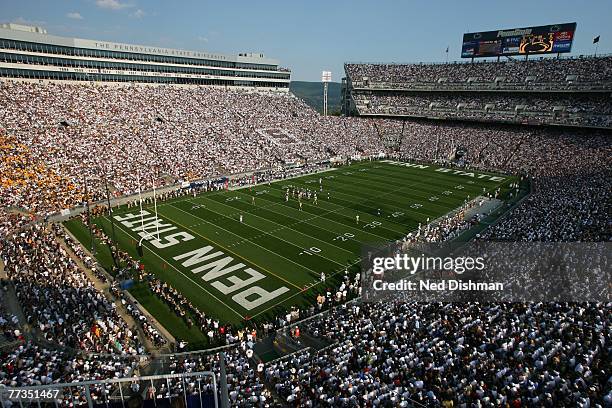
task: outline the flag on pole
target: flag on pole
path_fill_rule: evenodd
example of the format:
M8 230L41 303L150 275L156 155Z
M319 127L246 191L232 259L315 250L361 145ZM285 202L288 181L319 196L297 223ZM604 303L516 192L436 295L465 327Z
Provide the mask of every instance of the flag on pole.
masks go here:
M600 39L600 35L599 35L593 38L593 44L598 43Z

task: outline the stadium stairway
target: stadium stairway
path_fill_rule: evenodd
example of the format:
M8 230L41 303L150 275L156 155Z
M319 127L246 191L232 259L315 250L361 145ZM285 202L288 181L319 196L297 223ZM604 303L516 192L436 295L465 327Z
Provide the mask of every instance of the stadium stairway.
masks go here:
M302 343L308 347L314 352L318 351L327 347L333 344L321 338L314 337L307 333L303 333L300 339Z
M22 342L18 340L11 341L2 335L0 335L0 352L2 352L12 350L16 348L20 345L22 344Z
M28 324L24 313L19 302L13 285L10 281L6 281L6 283L3 282L0 297L0 303L9 314L16 316L22 333L27 340L32 340L34 327Z
M254 349L255 354L259 359L265 363L286 356L306 347L288 338L290 337L281 333L283 332L277 332L263 339L255 344Z
M503 166L506 166L511 159L518 153L522 145L526 140L526 137L522 137L516 145L508 155L503 162Z
M121 302L110 293L109 284L101 281L92 270L87 267L83 262L73 251L60 235L55 237L57 241L74 261L85 273L90 280L94 283L94 287L105 295L105 297L116 305L116 310L119 315L128 325L131 329L136 331L139 340L144 346L147 352L152 353L158 351L153 344L145 334L142 328L127 311ZM62 231L67 232L67 230L64 226Z
M301 350L310 349L315 352L324 348L328 347L331 343L325 340L311 336L303 331L298 339L292 337L286 332L280 330L275 333L263 339L255 344L254 349L255 354L261 361L268 362L294 353Z

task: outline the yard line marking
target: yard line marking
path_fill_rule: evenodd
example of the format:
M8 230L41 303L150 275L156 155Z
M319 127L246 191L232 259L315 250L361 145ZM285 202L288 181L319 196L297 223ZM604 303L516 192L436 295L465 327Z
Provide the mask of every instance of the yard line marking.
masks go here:
M334 210L329 210L328 212L324 212L324 214L337 212L343 209L346 210L351 211L355 214L364 215L370 217L376 217L371 214L364 211L360 210L353 209L347 206L330 201L321 199L320 201L323 203L327 203L332 205L335 207L341 207ZM367 196L364 200L362 196L351 196L353 198L350 202L364 205L367 203L373 201L378 198L397 192L398 191L390 191L384 194L379 194L377 197ZM389 222L390 226L391 225L397 226L405 229L406 225L395 222ZM394 229L384 228L385 229L396 234L403 234L403 232L398 231ZM347 195L346 193L341 193L336 190L327 188L327 191L331 191L335 193ZM308 205L313 208L318 208L309 202L304 202L305 205ZM280 203L285 207L294 208L282 203ZM341 199L341 201L350 201L345 199ZM354 200L355 197L359 200ZM406 188L411 186L407 185ZM275 189L277 191L283 191Z
M425 195L419 194L414 194L414 189L411 193L415 196L423 199L424 202L428 200L428 195L435 194L439 194L439 188L444 188L448 189L452 188L451 185L456 185L456 183L441 183L439 184L435 184L436 188L432 191L422 192L426 193ZM377 185L381 185L385 186L386 181L380 179L386 177L384 176L372 173L362 175L362 180L367 181L373 184ZM478 188L472 188L474 194L481 190ZM438 204L429 204L434 205L444 208L443 209L448 207ZM417 181L417 185L426 184L422 182ZM418 190L416 191L420 192L423 190Z
M337 207L341 207L334 210L323 210L323 213L300 221L295 224L304 222L307 223L313 219L322 218L324 215L337 212L343 210L351 210L350 208L343 206L338 205L340 204L333 204ZM389 239L373 233L345 224L341 223L337 221L328 219L327 221L332 222L344 228L348 228L356 231L377 237L385 242L389 240ZM284 203L276 203L284 208L289 208L295 211L295 208ZM304 205L314 208L322 208L306 202L303 202ZM273 202L269 199L267 199L260 195L259 198L269 202ZM293 219L298 220L298 219L282 213L278 213L280 214ZM308 224L322 229L326 228L319 227L313 224ZM400 234L399 232L392 230L387 230L395 233ZM364 213L360 211L357 212L371 216L371 214ZM335 232L329 230L325 230L327 231L336 234ZM354 240L360 242L362 241Z
M208 199L212 196L217 196L216 192L212 194L207 193L209 192L205 192L192 199L185 198L189 196L184 196L182 200L173 200L172 202L168 202L158 203L157 206L158 208L164 206L172 205L174 203L178 203L182 202L187 201L194 203L204 202L204 200ZM283 204L279 202L272 202L272 204L264 206L259 206L255 207L251 210L247 210L234 213L228 216L237 216L241 214L251 214L258 209L266 209ZM210 220L210 222L215 222L220 221L226 217L224 216ZM149 209L153 208L153 204L147 206L143 206L143 209ZM202 225L208 221L194 224L192 226ZM241 194L245 194L249 197L252 197L247 194L237 190L233 190ZM214 200L213 200L215 202L219 202Z
M278 302L259 312L249 317L252 319L259 315L264 313L271 309L276 307L282 303L286 302L291 299L303 293L299 292L288 297L281 302ZM320 280L316 282L306 286L305 289L308 290L312 289L312 288L325 282ZM329 275L329 279L330 278L344 271L340 268ZM361 262L362 258L358 258L356 261L348 265L345 269L347 269L360 262Z
M213 294L200 284L192 279L192 278L180 270L171 262L163 258L153 250L147 246L143 245L142 247L147 249L147 250L156 256L165 263L169 265L178 272L203 290L217 300L243 319L246 317L235 310ZM127 235L132 238L136 238L133 235L126 231L117 223L115 225ZM104 217L108 222L110 222L105 215ZM143 242L148 242L147 240L143 240Z
M297 289L301 290L302 288L261 266L252 261L241 256L222 245L209 238L206 237L184 225L171 218L170 219L171 221L194 233L202 238L211 242L237 257L246 261L247 262L252 264L278 278ZM297 265L301 268L307 269L317 275L317 272L307 267L268 249L235 233L232 232L215 224L210 223L212 225L217 228L221 229L241 239L243 238L246 240L270 253L283 258ZM172 204L169 205L193 217L201 219L206 223L209 223L209 222L178 207Z
M293 215L297 209L293 207L282 202L274 202L273 200L277 199L276 194L279 190L283 192L282 184L288 182L290 183L292 178L297 178L296 183L300 184L310 176L319 177L317 175L325 172L317 172L308 174L294 176L290 178L272 181L272 188L269 197L272 199L262 198L266 201L272 204L264 206L259 206L253 209L253 212L257 211L260 208L266 208L264 209L272 208L279 205L282 205L282 208L287 208L292 209L286 211ZM234 187L230 188L230 192L232 191L236 191L236 193L241 194L248 195L253 193L258 188L262 187L263 183L261 184L255 184L251 186ZM201 195L195 198L194 197L194 202L198 202L201 199L211 199L217 196L221 197L229 191L223 190L218 190L216 191L209 191L205 193L206 198ZM279 299L278 302L271 306L258 313L252 317L258 316L275 307L301 294L303 292L298 292L285 299ZM370 233L365 230L360 229L353 226L342 224L340 222L332 220L326 220L328 221L348 229L358 231L364 234L369 234L373 235L378 236ZM161 205L170 205L169 201L176 204L180 203L186 199L190 198L189 194L184 196L176 197L169 200L162 204L158 203L158 207ZM387 172L391 172L392 169L391 166L384 165L382 170L378 172L369 173L371 179L374 178L385 177L380 174L384 171ZM202 225L208 223L214 223L219 222L229 216L224 216L219 218L216 218L210 222L200 222L190 226L192 227ZM353 184L359 180L368 179L368 173L364 173L361 177L356 177L352 179L348 178L347 179L354 183L347 182L347 184ZM352 210L348 207L345 207L341 205L334 202L332 205L336 207L342 207L338 209L330 212L337 212L343 209L350 211ZM291 216L281 212L270 209L270 211L277 214L281 214L286 217L297 220L299 220ZM339 268L327 276L332 277L342 272L343 268ZM362 165L360 164L354 165L354 168L369 168L367 162ZM309 283L307 288L311 288L321 284L320 280L313 283ZM335 191L335 194L339 194L342 196L353 197L353 195L337 191ZM233 311L239 315L244 318L245 317L236 312L232 309L224 302L220 300L220 303L226 306ZM232 244L231 246L239 245L247 241L242 240ZM243 213L251 213L251 209L234 214L237 215ZM149 248L148 247L149 251L154 253L160 259L164 260L162 257ZM182 275L187 276L173 265L170 265L175 269ZM328 230L325 228L316 226L323 231L334 232ZM348 202L350 199L344 198L339 200L343 202ZM202 237L208 241L215 242L199 234L195 234ZM307 219L298 221L307 223L312 218ZM152 202L149 206L143 206L146 208L153 208ZM358 259L357 261L352 263L349 267L356 264L360 260ZM314 208L317 208L311 205L306 203L307 206ZM250 193L244 189L251 187L250 188ZM355 175L359 175L361 172L355 172ZM257 214L253 214L261 218L267 219L267 218L258 216ZM349 217L343 214L343 218ZM316 216L313 218L319 218L322 216ZM373 181L373 184L380 184ZM121 214L121 211L118 211L117 214ZM412 212L421 213L417 211L410 211ZM339 182L338 178L334 182ZM205 288L201 288L209 293ZM126 234L131 237L130 233ZM418 196L418 193L413 195ZM233 216L230 213L229 217ZM171 218L168 219L174 222ZM216 225L213 225L218 228L220 228ZM272 273L273 276L278 276ZM172 205L173 207L177 208L176 206ZM176 224L181 225L180 222ZM386 241L388 239L382 238ZM270 270L266 272L271 273ZM405 223L400 224L395 225L401 225ZM403 179L408 179L404 177ZM368 200L364 202L371 201ZM121 230L125 233L123 229ZM423 184L422 182L419 184ZM422 190L416 189L420 191ZM235 235L237 234L231 233ZM304 233L304 235L308 235Z
M353 256L353 252L337 246L332 243L327 242L323 240L291 228L293 226L301 223L302 221L284 225L274 221L258 215L253 212L251 215L266 221L274 224L280 226L280 228L277 228L268 232L256 227L249 224L245 222L245 226L246 225L259 231L263 233L257 236L258 237L265 235L269 235L274 232L277 232L286 228L296 232L300 235L310 239L314 239L325 244L336 248ZM226 204L211 199L209 200L213 202L233 209L235 208ZM207 210L211 211L224 216L226 218L231 218L231 216L226 216L213 210L209 208ZM289 243L298 246L295 244L290 242L283 239L279 237L275 237ZM337 234L327 230L325 231L335 234ZM295 218L289 217L293 219ZM186 201L190 202L189 200Z
M386 203L381 204L385 206L394 208L402 211L416 214L427 217L431 217L433 215L417 211L409 208L409 204L405 207L401 206L402 205L393 199L394 204ZM421 199L419 195L417 201L420 202L426 203L430 206L436 206L446 210L450 206L444 206L439 204L435 204L430 202L425 198ZM337 186L330 190L337 194L353 198L356 197L362 197L358 195L336 190ZM387 192L373 197L371 195L368 201L373 201L381 197L388 195ZM332 180L328 182L331 183L339 184L346 189L346 183ZM350 187L360 191L365 191L356 185ZM413 186L420 183L418 181L408 186ZM432 195L440 193L431 192ZM399 187L400 190L405 187ZM379 192L382 190L374 190ZM350 201L348 198L346 201Z
M384 205L404 210L403 203L399 202L395 200L391 200L393 204L388 203L384 203ZM416 200L424 202L428 201L429 197L414 193L414 191L411 191L411 196L413 196ZM378 186L382 184L369 178L363 178L362 181L370 183L373 186ZM424 213L418 211L410 210L411 212L427 216L431 216L431 214ZM448 206L437 204L430 204L444 209L448 208ZM365 190L358 185L353 187L359 191ZM439 194L439 191L429 191L430 196L435 194ZM339 192L338 193L351 196L354 194ZM377 192L381 192L383 190L375 189L373 190ZM417 185L422 183L418 182L410 186L413 186ZM341 183L341 185L346 185L346 183ZM335 181L335 183L339 183L339 181Z
M374 201L381 197L387 196L394 193L397 193L416 184L420 183L420 180L415 182L379 195L375 197L368 196L365 200L358 201L359 204L364 205L369 202ZM351 197L356 197L361 198L361 197L341 192L334 189L333 192ZM393 205L388 206L394 207L401 210L411 212L416 212L413 210L406 210L402 207L397 207ZM343 208L345 209L349 209L348 207L342 206L337 210L329 212L336 212ZM402 224L394 222L389 223L393 225L403 226ZM370 217L372 215L361 211L357 211L360 213L366 214ZM392 232L401 233L391 229L387 229ZM330 203L336 206L340 206L340 204ZM423 215L428 216L427 214L417 213ZM444 206L445 211L448 207ZM302 184L306 184L303 181Z

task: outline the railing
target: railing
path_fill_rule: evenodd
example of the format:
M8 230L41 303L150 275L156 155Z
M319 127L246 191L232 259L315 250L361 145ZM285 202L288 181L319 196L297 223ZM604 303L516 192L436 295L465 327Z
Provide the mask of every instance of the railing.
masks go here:
M139 406L143 406L143 401L153 401L152 405L156 406L160 403L166 405L176 399L182 399L185 407L219 407L219 393L215 374L210 371L199 372L110 379L20 387L0 386L0 403L3 408L14 406L47 406L51 404L56 407L64 406L111 407L122 407L131 406L133 400L140 400Z
M469 108L459 110L449 107L430 108L419 106L407 106L397 107L391 106L381 109L364 108L364 106L356 104L359 115L364 116L395 117L408 117L425 118L470 120L488 122L541 124L548 125L574 126L604 129L612 129L612 116L608 115L586 114L569 114L565 116L555 116L553 112L539 111L524 111L518 112L511 110L504 110L500 109L488 110Z
M449 61L419 62L362 62L364 61L356 62L344 62L344 68L348 65L390 65L394 66L407 65L443 65L466 64L476 64L497 63L496 57L490 57L493 59L483 59L481 58L475 59L473 63L469 58L465 59ZM531 59L525 62L535 62L547 59L556 60L573 60L596 59L612 57L612 53L607 53L605 54L600 54L596 56L592 55L580 55L562 56L558 57L555 55L550 57L546 57L539 55L536 59L533 54ZM513 63L517 62L522 63L526 61L519 59L514 59L512 60L501 61L501 63L509 62Z
M383 81L375 82L371 81L365 86L362 81L352 81L352 89L357 91L360 90L397 90L432 91L453 91L457 90L482 91L524 91L528 92L539 91L556 91L560 92L583 91L612 91L612 81L606 81L600 82L594 81L590 81L582 82L578 81L570 82L565 81L553 82L496 82L490 81L466 82L405 82Z
M252 175L256 173L262 173L277 170L274 166L270 168L249 170L239 173L202 177L191 181L191 183L204 183L208 181L213 181L224 177L230 180ZM80 214L87 209L82 206L75 206L64 210L68 213L57 212L47 215L47 221L52 222L61 222ZM136 192L119 195L110 199L113 208L138 199L140 195ZM158 195L183 189L180 182L176 182L156 189L156 194ZM146 189L141 192L142 199L153 197L153 189ZM90 202L90 206L94 207L98 205L107 205L107 199L105 198ZM312 168L312 166L326 166L326 160L322 160L308 164L308 168ZM246 184L238 187L230 187L230 190L249 187L250 185ZM298 174L287 177L286 179L303 176L305 174ZM287 171L298 167L284 166ZM315 171L321 171L318 167Z

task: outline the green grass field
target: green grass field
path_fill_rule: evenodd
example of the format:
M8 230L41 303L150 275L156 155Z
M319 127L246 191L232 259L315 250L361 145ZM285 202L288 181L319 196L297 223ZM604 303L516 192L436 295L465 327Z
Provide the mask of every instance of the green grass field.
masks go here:
M249 320L261 321L276 315L290 306L311 304L318 293L335 287L348 267L352 277L358 270L362 245L383 243L396 240L417 229L418 224L440 217L461 206L465 200L502 187L502 194L513 178L485 173L459 174L430 165L425 168L409 167L390 161L374 161L345 166L321 173L233 190L204 193L196 197L189 196L157 204L161 239L157 240L153 206L146 207L143 232L138 208L121 207L114 211L116 236L119 246L137 258L136 243L145 235L143 263L146 269L184 294L201 310L225 322L240 326ZM161 301L146 293L148 289L138 284L131 292L176 336L196 343L206 340L197 328L188 329ZM304 199L301 211L296 198L290 197L286 202L285 191L290 186L313 189L318 195L318 204ZM94 221L110 232L109 218L100 218ZM82 240L83 233L72 220L68 226ZM326 273L326 283L320 283L320 272Z

